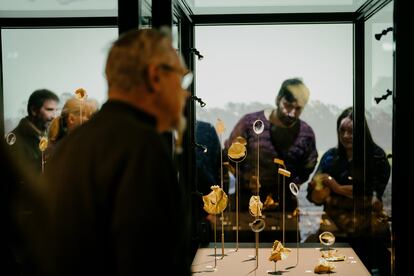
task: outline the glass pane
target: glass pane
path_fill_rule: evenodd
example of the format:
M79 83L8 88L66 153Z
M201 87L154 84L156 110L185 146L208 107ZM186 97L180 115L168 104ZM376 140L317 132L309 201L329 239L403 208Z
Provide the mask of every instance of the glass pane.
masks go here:
M38 1L16 0L1 0L2 4L0 6L0 17L72 17L117 16L118 0L90 0L86 1L72 0L46 0Z
M141 27L151 27L152 9L151 10L152 4L152 0L142 0L144 1L140 1L141 5Z
M233 14L256 13L306 13L329 12L354 12L367 0L356 0L352 1L346 0L280 0L276 1L272 0L229 0L225 1L219 0L186 0L189 6L193 10L194 14Z
M236 209L236 179L242 179L240 185L255 187L256 183L243 179L232 162L232 168L223 166L223 183L220 182L221 169L220 162L228 160L227 155L230 149L222 151L216 149L224 146L236 124L245 114L257 111L276 109L276 96L284 79L300 77L310 90L310 98L300 117L305 122L313 129L316 139L316 147L319 158L329 149L337 145L336 120L339 114L353 103L353 43L352 24L306 24L304 25L217 26L196 26L196 34L195 46L204 58L196 61L196 95L206 103L205 108L196 103L197 126L196 131L197 153L198 191L205 195L210 192L210 185L222 185L229 196L230 202L224 217L227 236L225 241L234 242L236 225L234 214ZM283 223L281 214L283 193L281 187L285 187L285 197L295 201L288 184L298 178L286 178L275 176L273 185L274 191L272 198L262 197L260 202L268 204L268 210L263 212L266 225L260 237L260 242L272 242L276 239L282 240ZM313 204L307 200L307 187L313 173L308 170L299 183L298 203L300 210L300 242L319 242L317 234L324 211L323 206ZM254 219L245 209L240 218L239 242L255 242L249 225ZM240 158L240 172L247 163L256 160L254 154L256 139L252 138L247 144L251 149L243 161L243 150L238 150L241 146L236 147L233 152L236 159ZM286 218L286 242L296 242L296 222L292 210L288 210ZM267 164L259 164L260 186L265 187L263 176L270 170L278 171L278 164L274 163L274 156L267 156ZM224 125L219 132L213 130L220 120ZM240 206L249 204L248 200L240 198ZM328 225L333 225L331 221L323 217ZM259 135L268 135L269 129ZM207 171L212 177L206 176Z
M111 42L117 38L118 34L117 28L97 28L93 29L2 29L2 36L4 104L5 134L16 126L20 119L27 115L26 106L29 95L36 89L46 88L56 93L61 99L62 105L69 96L74 96L74 91L78 88L83 88L87 91L90 98L96 99L100 104L106 100L107 91L106 82L104 76L104 68L107 53Z
M368 153L365 155L367 172L365 183L367 190L373 189L374 195L372 216L372 235L374 247L373 251L373 273L379 270L380 275L385 275L390 272L391 232L390 233L392 211L391 207L392 193L391 195L392 181L391 172L392 158L392 127L393 105L393 54L394 49L393 40L393 1L377 13L365 23L365 108L367 124L373 141L381 150L377 150L374 157ZM369 144L369 133L366 132L366 148ZM370 168L373 158L377 164L374 168ZM381 158L382 153L386 158Z

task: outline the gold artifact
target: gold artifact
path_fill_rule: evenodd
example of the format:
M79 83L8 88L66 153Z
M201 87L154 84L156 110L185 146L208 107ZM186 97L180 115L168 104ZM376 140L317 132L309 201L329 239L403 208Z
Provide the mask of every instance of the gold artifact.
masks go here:
M263 210L275 209L279 204L278 202L274 201L274 200L271 195L272 194L268 194L264 203L263 204Z
M284 160L276 158L274 158L274 163L275 163L285 168Z
M44 152L48 146L48 141L47 137L43 136L43 138L42 136L39 142L39 148L41 152Z
M222 213L227 206L228 198L227 194L217 185L210 186L212 191L207 195L203 196L204 207L203 208L207 213L212 214L218 214Z
M258 196L251 196L249 203L249 211L251 215L255 217L259 217L262 216L261 210L262 211L263 204L260 200L260 197Z
M324 184L322 182L322 176L321 174L317 174L317 176L316 174L314 178L315 184L315 190L318 191L322 190L324 188Z
M291 173L287 170L280 168L278 169L278 173L286 177L290 177L291 175Z
M228 155L231 159L236 160L242 158L246 155L246 149L245 145L244 145L239 142L233 142L229 148L228 151Z
M325 245L329 246L334 244L335 242L335 236L330 232L329 231L325 231L319 235L319 241L324 245Z
M235 142L237 142L245 146L247 145L247 142L245 138L241 136L237 136L235 140Z
M268 260L271 261L277 261L286 259L291 251L291 249L287 248L284 247L280 241L276 240L275 240L272 248L271 255Z
M215 127L217 134L220 135L224 133L225 129L224 123L221 119L217 119L217 121Z
M338 249L335 249L331 250L321 251L322 253L322 258L326 260L327 261L333 262L336 261L343 261L346 259L345 255L344 255L337 250Z
M299 216L300 213L299 208L297 208L293 211L292 216L294 217Z
M87 94L86 90L82 88L77 88L79 89L75 90L75 95L78 100L85 100L87 98Z
M336 266L332 264L326 260L320 257L319 262L316 266L315 265L314 272L320 274L326 273L330 273L334 271L335 267Z

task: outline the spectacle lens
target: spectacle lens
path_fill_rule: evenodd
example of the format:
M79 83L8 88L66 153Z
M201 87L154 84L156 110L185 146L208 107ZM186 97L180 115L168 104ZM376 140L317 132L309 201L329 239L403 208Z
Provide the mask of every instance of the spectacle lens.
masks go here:
M185 74L182 79L181 84L182 89L187 90L193 81L193 73L189 72Z

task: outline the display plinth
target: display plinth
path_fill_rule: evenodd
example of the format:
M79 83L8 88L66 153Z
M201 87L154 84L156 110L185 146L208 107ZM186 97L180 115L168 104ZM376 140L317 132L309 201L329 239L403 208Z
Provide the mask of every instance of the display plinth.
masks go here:
M234 253L234 247L226 247L227 257L217 262L217 266L215 271L205 269L210 265L214 265L214 257L210 256L215 248L200 248L197 252L192 265L192 269L193 275L216 275L220 276L237 275L247 275L256 265L254 257L255 253L254 244L240 244L239 250ZM300 261L296 267L290 268L296 264L296 244L286 244L292 251L289 257L285 260L277 262L277 269L286 276L295 275L310 275L315 274L314 269L321 255L320 248L316 243L314 247L308 247L310 244L303 244L307 247L301 247L299 251ZM367 276L371 275L352 248L348 247L343 247L339 245L338 249L346 256L345 261L333 262L336 267L334 274L336 276L348 276L350 275ZM269 275L266 273L274 268L274 263L268 260L271 250L271 245L259 248L259 268L252 274L261 275ZM250 249L245 246L252 246Z

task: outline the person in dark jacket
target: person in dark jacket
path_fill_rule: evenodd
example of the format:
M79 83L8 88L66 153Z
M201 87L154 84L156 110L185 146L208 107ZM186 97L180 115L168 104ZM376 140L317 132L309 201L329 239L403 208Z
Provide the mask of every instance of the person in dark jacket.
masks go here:
M8 134L11 154L16 163L24 170L34 170L35 173L41 173L42 167L42 153L39 147L39 142L42 137L47 137L47 131L50 124L57 115L59 100L58 96L53 92L47 89L40 89L35 91L30 95L27 106L28 115L21 119L17 127Z
M43 274L48 275L140 275L145 272L151 274L165 274L190 275L190 235L188 210L183 187L179 186L171 152L161 133L178 128L183 117L183 109L190 92L186 90L191 80L191 74L173 47L170 33L153 29L132 30L121 35L112 45L107 59L105 72L108 84L108 100L90 120L72 131L56 148L50 160L46 174L46 186L51 191L49 197L51 221L47 239L48 249L43 259ZM160 266L148 265L155 262L160 262Z
M14 176L16 181L10 186L9 200L12 205L11 210L12 225L16 230L9 236L18 270L21 275L34 275L33 265L28 247L26 234L33 230L33 214L35 206L34 197L36 197L36 187L44 165L44 157L39 146L40 141L42 137L46 137L47 130L50 123L56 116L59 100L55 93L47 89L40 89L34 91L30 96L28 101L27 108L28 115L20 120L18 126L6 135L8 157L17 172Z

